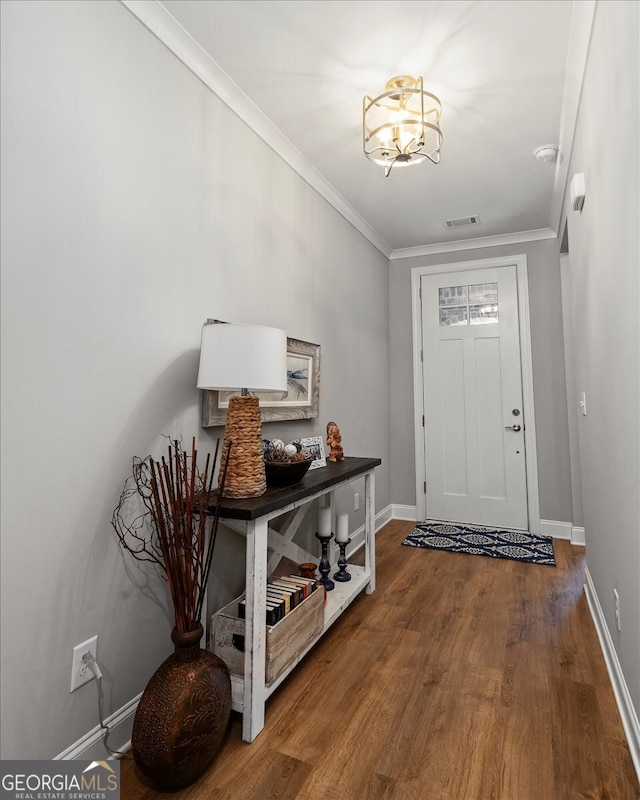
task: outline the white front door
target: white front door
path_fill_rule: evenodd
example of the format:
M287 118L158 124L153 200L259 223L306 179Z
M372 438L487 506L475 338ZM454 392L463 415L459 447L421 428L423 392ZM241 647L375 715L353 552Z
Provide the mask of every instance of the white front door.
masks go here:
M426 510L428 518L526 530L528 526L526 461L518 309L517 273L514 266L420 276L423 357L424 439L426 470Z

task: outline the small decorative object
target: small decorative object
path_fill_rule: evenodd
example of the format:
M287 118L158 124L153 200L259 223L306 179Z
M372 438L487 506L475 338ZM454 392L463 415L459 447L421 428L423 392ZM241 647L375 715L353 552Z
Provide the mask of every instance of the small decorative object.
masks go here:
M327 459L332 462L338 462L344 460L343 448L340 443L342 439L339 428L335 422L332 421L327 424L327 445L330 449L330 454Z
M263 440L263 447L264 457L266 461L274 461L287 463L292 461L295 462L311 459L313 454L309 449L305 448L298 442L296 442L285 445L283 441L279 439L270 440Z
M311 466L312 462L312 455L310 451L298 447L293 443L286 445L279 438L270 441L264 440L263 445L266 480L268 486L290 486L301 481Z
M339 570L333 576L336 581L341 582L347 582L351 580L351 574L346 571L347 561L345 551L346 551L346 547L351 541L350 537L345 541L337 541L340 551L338 561Z
M313 469L326 466L326 460L324 447L324 443L322 437L307 437L301 439L300 442L303 448L309 450L313 457L313 461L311 467Z
M317 580L316 568L316 564L312 562L306 562L299 565L300 575L305 578L313 580Z
M205 770L220 746L230 719L231 705L231 685L228 667L218 656L198 646L204 632L200 623L219 521L219 506L213 516L207 513L208 499L217 462L219 441L213 459L208 455L203 473L199 471L194 437L190 457L176 440L169 445L167 458L156 461L150 455L144 459L134 458L132 475L126 482L111 521L121 548L138 560L155 564L167 581L174 609L175 625L171 635L176 650L153 675L142 695L135 714L131 741L134 760L144 775L161 789L174 789L187 785ZM220 469L220 485L224 487L229 456ZM141 512L140 500L145 510Z
M310 467L312 462L310 458L307 459L286 461L275 461L265 460L265 469L267 486L291 486L302 481Z
M322 554L320 563L318 567L321 574L321 581L326 591L332 591L335 587L334 583L331 579L327 578L331 568L328 556L328 545L333 536L332 532L327 536L322 536L318 531L315 535L320 541L322 549Z

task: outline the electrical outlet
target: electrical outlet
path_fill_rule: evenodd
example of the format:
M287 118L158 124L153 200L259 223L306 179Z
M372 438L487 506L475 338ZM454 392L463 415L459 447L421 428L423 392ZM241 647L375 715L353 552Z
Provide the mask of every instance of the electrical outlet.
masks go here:
M615 614L618 631L621 631L620 606L620 600L618 591L614 589Z
M88 665L83 662L82 657L85 653L90 651L97 662L97 635L72 648L73 650L70 692L73 692L81 686L96 678Z
M354 511L358 511L360 506L360 502L359 493L355 492L357 493L354 493Z

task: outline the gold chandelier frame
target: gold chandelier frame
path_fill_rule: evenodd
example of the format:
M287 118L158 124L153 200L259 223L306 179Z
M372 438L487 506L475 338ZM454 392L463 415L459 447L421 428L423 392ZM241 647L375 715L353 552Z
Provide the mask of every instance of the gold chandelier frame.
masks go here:
M402 74L389 80L383 93L373 98L367 95L363 99L363 147L365 155L373 162L385 167L385 176L388 177L394 164L413 165L428 159L435 164L439 163L443 137L439 126L442 110L441 102L437 96L424 90L422 76L416 79Z

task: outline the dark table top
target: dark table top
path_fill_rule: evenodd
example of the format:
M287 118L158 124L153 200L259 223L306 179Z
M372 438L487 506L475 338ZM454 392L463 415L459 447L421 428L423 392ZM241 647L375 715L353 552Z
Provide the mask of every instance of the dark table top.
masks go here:
M327 461L327 465L308 471L302 481L290 487L268 487L265 493L259 497L243 499L233 499L223 498L220 510L220 517L229 519L252 520L347 480L355 478L382 464L381 459L358 457L346 457L343 461L334 463ZM218 499L218 491L212 491L209 507L212 511Z

